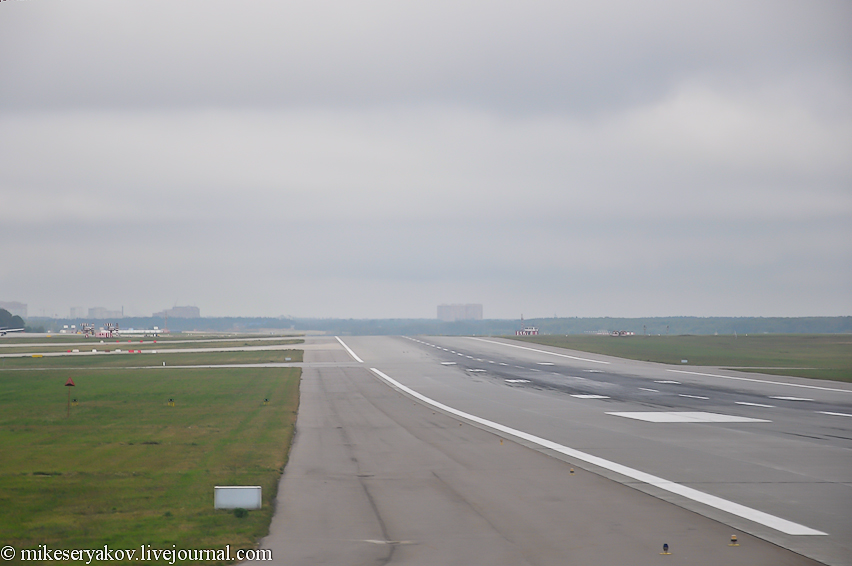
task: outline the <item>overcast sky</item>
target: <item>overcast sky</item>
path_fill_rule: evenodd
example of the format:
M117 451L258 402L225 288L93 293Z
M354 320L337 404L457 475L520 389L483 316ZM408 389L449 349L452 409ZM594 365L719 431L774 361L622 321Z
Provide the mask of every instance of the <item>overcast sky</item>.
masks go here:
M198 305L203 316L434 317L439 303L483 303L485 318L560 316L789 316L852 315L852 4L846 0L515 2L487 1L73 0L29 0L0 2L0 301L27 302L30 315L68 316L70 307L102 306L141 316L176 305Z

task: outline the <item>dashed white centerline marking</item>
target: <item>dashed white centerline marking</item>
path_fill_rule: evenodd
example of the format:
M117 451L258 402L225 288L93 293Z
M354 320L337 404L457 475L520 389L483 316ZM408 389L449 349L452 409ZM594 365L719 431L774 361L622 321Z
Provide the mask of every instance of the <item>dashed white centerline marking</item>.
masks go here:
M372 372L389 384L411 396L448 413L482 425L496 431L504 433L568 456L608 470L629 478L655 486L661 489L771 528L790 535L826 535L828 534L784 519L665 479L557 443L456 409L427 397L391 378L375 368L370 368Z
M508 366L508 364L504 363L500 362L502 363L499 363L499 365L504 366Z
M769 408L774 408L774 406L772 405L756 403L736 401L735 404L747 406L751 406Z
M456 365L456 362L441 362L441 365Z
M602 370L590 369L588 370L583 370L590 373L602 373Z
M483 369L468 369L468 371L473 372L484 372L487 370Z
M601 395L589 394L572 394L571 396L576 398L585 399L607 399L611 397Z
M537 362L537 365L551 366L555 365L554 363L550 362Z
M679 396L689 398L701 399L705 400L709 400L709 397L692 395L684 394L678 394Z
M653 382L657 383L664 384L681 384L681 382L670 380L656 380Z
M839 416L852 417L852 414L839 413L835 412L821 411L817 411L818 413L835 416Z
M530 380L522 379L505 379L504 381L508 383L530 383Z
M639 389L644 391L655 392L659 392L659 390L648 388L642 388L640 387Z
M769 396L769 398L774 399L780 400L795 401L814 401L813 399L788 396Z

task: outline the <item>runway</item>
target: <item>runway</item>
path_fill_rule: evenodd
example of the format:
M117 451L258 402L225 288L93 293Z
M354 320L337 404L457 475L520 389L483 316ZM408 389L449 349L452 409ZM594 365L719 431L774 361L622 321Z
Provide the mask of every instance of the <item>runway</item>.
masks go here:
M774 408L736 404L763 401L780 390L814 382L758 375L779 385L687 374L674 376L669 367L620 360L545 348L518 349L491 339L352 337L343 339L351 354L333 338L312 338L306 353L296 440L279 489L278 506L269 535L262 543L281 564L662 564L813 564L803 554L827 564L850 564L848 547L850 474L848 439L802 440L792 432L800 426L807 434L850 425L843 417L817 413L815 406L848 413L852 388L821 381L825 389L807 389L809 401L778 399L759 403ZM615 463L824 534L792 534L709 505L508 434L442 409L440 405ZM650 422L608 413L708 413L755 420L744 422ZM728 546L731 534L737 535L741 546ZM664 543L670 544L672 555L660 555ZM412 391L434 402L436 406L412 396ZM752 379L751 375L725 372L730 376ZM379 373L398 383L394 388Z

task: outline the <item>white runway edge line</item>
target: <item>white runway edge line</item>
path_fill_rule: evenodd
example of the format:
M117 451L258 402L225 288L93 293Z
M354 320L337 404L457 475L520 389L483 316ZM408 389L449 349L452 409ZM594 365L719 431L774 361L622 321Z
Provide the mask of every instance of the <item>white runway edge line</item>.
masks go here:
M474 340L515 348L561 357L566 358L583 361L602 364L608 364L611 362L590 359L552 352L533 348L489 340L472 337L468 337Z
M817 386L798 384L780 382L750 378L738 377L696 372L680 370L667 369L666 371L677 373L713 377L734 380L754 382L759 383L812 389L826 391L848 393L852 393L852 390L844 389L830 388Z
M392 386L428 404L454 415L482 425L486 427L527 441L614 472L635 480L649 484L665 490L768 527L789 535L828 535L823 532L723 499L605 459L585 453L533 435L464 412L445 405L419 393L391 378L376 368L370 368L372 372Z
M337 340L347 351L356 361L360 363L364 363L354 352L354 351L345 344L339 337L335 336Z

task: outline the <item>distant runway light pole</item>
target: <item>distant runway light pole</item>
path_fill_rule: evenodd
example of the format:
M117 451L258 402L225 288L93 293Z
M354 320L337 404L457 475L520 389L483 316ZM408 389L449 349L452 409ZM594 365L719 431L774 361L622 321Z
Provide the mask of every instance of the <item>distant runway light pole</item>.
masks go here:
M71 391L70 387L74 387L75 385L72 378L69 377L65 384L65 386L69 388L68 390L68 394L67 411L66 418L70 418L70 406L71 402L70 397L70 391Z

